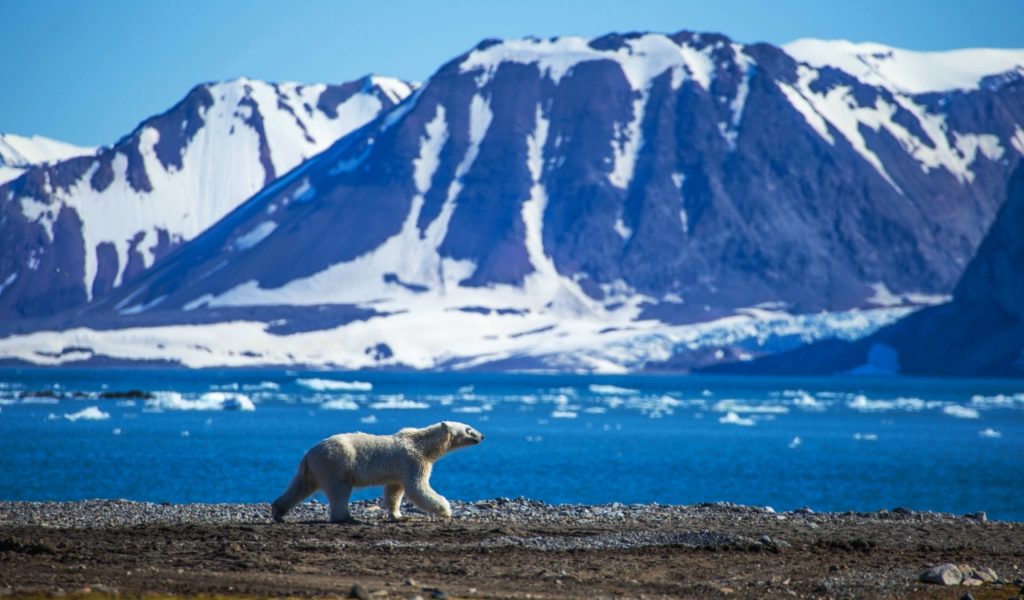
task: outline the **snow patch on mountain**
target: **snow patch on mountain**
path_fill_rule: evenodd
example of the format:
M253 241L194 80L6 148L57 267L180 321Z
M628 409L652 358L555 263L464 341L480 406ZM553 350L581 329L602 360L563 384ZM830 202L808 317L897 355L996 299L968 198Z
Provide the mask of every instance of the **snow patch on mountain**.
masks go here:
M963 49L925 52L900 49L876 43L856 43L844 40L800 39L783 45L783 49L792 57L813 67L831 67L847 72L866 84L881 87L908 94L917 94L955 90L976 90L985 76L1014 71L1024 74L1024 49Z
M951 131L947 124L945 115L932 113L912 96L896 91L891 94L895 103L889 102L881 95L876 96L873 104L861 105L850 85L834 85L825 90L815 91L815 84L821 76L820 72L804 65L799 65L797 83L793 86L781 81L777 83L793 107L803 115L809 125L830 145L836 144L831 131L838 131L862 157L896 190L902 193L900 186L891 177L880 158L869 146L863 134L864 128L876 132L883 129L895 138L907 153L917 160L924 172L937 168L945 168L961 182L971 182L975 178L970 166L981 156L993 161L1001 159L1005 151L995 133L964 133ZM928 139L923 139L899 122L896 114L901 108L915 117L917 123Z
M441 151L448 138L448 131L445 116L445 106L438 104L435 117L426 125L425 134L421 141L421 148L419 156L414 160L414 183L419 194L413 200L414 208L411 212L418 213L423 201L423 195L429 191L433 177L439 165Z
M250 249L258 244L271 234L277 227L277 222L267 220L261 223L246 233L235 239L234 246L237 251L245 251Z
M1024 155L1024 129L1022 129L1018 126L1015 130L1014 135L1011 141L1012 146L1022 155Z
M547 141L549 122L543 115L542 108L539 104L536 108L536 117L534 131L527 139L527 165L532 181L529 199L522 205L522 217L525 227L525 245L528 257L536 272L556 273L554 265L550 258L545 252L543 246L543 217L547 203L547 193L541 181L544 164L544 147Z
M399 104L407 97L411 95L415 90L419 88L419 84L415 82L408 82L395 78L376 75L370 75L369 80L371 85L381 89L394 104Z
M97 148L79 146L37 135L27 136L0 133L0 184L14 179L22 174L28 166L51 163L69 158L95 154Z
M608 60L619 64L632 89L639 91L649 87L651 80L668 70L672 70L674 87L678 88L685 79L692 79L704 88L708 89L715 67L708 53L709 48L697 49L685 44L678 44L665 34L650 33L622 40L624 45L614 50L603 50L592 47L590 39L570 36L544 40L532 38L508 40L472 51L460 65L461 72L478 72L477 85L483 87L502 63L535 64L556 85L577 64L588 61Z
M942 304L950 301L953 296L947 295L935 295L916 293L909 293L897 294L890 291L884 282L879 282L872 285L874 295L866 299L866 303L880 307L887 307L912 305L925 306Z

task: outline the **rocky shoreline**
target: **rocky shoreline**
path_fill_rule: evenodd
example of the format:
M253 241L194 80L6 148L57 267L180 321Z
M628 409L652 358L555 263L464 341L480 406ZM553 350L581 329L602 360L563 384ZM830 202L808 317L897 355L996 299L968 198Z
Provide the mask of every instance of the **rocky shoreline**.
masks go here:
M675 506L653 504L553 505L525 498L453 503L453 519L448 523L407 509L412 518L403 523L387 523L377 501L355 502L352 509L359 525L330 525L324 505L313 501L297 507L284 524L272 524L268 504L162 504L112 500L69 502L0 502L0 595L76 594L222 594L247 596L464 597L748 597L827 597L1010 598L1020 595L1024 584L1024 523L988 521L983 513L962 516L897 509L867 513L816 513L808 508L788 512L723 503Z

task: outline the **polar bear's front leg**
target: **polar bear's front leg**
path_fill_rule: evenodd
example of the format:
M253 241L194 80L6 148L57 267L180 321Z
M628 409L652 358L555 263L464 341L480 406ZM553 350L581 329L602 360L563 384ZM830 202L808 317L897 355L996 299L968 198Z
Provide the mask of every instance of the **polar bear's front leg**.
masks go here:
M429 485L430 470L421 470L412 477L408 478L404 483L405 492L415 505L424 510L447 519L451 519L451 506L447 499L435 492Z
M386 484L384 491L385 506L390 519L394 521L404 520L400 509L402 500L404 493L404 488L402 484L398 483Z
M330 521L334 523L355 523L356 521L351 515L349 509L349 501L352 491L352 486L347 482L334 482L330 485L325 487L325 491L328 497L329 503Z

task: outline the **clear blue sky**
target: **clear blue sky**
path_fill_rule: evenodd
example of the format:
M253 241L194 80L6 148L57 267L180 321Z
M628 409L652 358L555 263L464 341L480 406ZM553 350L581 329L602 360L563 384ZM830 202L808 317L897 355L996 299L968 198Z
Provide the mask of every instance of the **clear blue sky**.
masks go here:
M927 50L967 47L1024 47L1024 0L699 0L596 0L588 2L561 0L379 0L371 1L165 0L0 0L0 132L40 134L83 145L111 144L148 116L166 110L198 82L245 76L273 81L342 82L371 72L424 81L437 67L488 37L548 36L569 34L593 36L613 31L718 31L744 42L765 41L778 44L802 37L875 41L905 48Z

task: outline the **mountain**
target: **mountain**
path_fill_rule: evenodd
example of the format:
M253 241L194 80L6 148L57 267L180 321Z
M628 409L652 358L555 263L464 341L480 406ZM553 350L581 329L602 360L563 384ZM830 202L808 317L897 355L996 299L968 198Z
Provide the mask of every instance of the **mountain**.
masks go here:
M277 180L131 283L115 289L59 324L0 340L0 356L47 364L133 358L201 365L304 364L354 368L371 367L620 370L664 367L679 369L782 351L819 338L860 338L918 307L947 298L999 209L1010 173L1024 155L1024 51L930 54L837 42L799 42L790 47L737 43L721 35L687 32L489 41L444 65L407 100ZM927 78L913 77L923 65L936 71Z
M824 375L842 373L871 374L901 374L943 376L1024 377L1024 225L1024 166L1020 166L1010 181L1008 196L988 234L956 287L950 302L921 310L857 341L832 341L814 344L744 364L727 364L712 368L712 372L805 374Z
M148 119L113 146L58 162L28 167L22 175L0 187L0 282L6 282L0 297L0 319L48 315L81 304L134 277L182 243L192 239L262 187L404 99L412 91L408 83L374 76L339 85L276 84L246 79L199 85L168 111ZM21 156L29 156L22 145L15 145Z
M21 175L30 166L50 163L78 156L90 155L96 153L96 148L82 147L37 135L29 137L12 134L6 134L0 133L0 185Z

